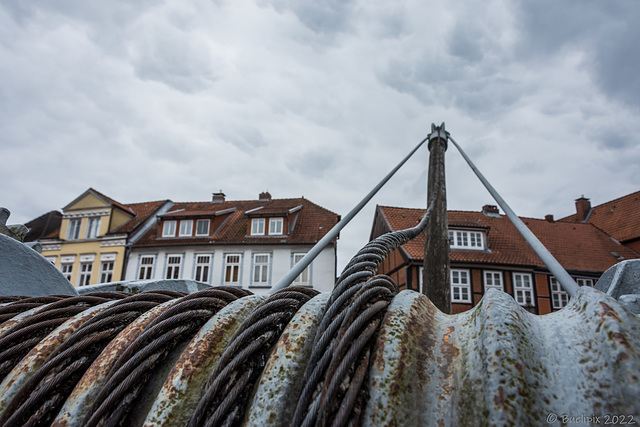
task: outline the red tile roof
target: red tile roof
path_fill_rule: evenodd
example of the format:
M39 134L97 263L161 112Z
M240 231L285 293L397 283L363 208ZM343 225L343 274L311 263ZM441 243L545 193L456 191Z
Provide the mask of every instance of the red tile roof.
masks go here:
M639 191L593 207L587 221L599 228L619 241L623 242L635 239L640 238L640 191ZM575 214L560 220L566 222L576 222L577 219Z
M626 259L639 258L632 250L613 241L607 234L590 224L559 222L551 222L539 219L521 218L524 222L567 271L602 272L621 260L610 253L615 252ZM509 265L516 265L545 268L542 262L506 216L487 216L481 212L463 211L448 211L449 229L470 227L488 230L488 251L461 250L451 249L450 256L452 262L460 262ZM393 207L379 206L376 215L381 214L391 230L400 230L416 226L426 210ZM417 260L424 260L424 236L420 236L402 247L410 257Z
M189 202L175 203L169 211L161 218L209 218L221 214L227 217L220 227L211 237L158 238L160 223L154 225L134 246L186 245L220 243L227 244L268 244L281 243L296 244L300 243L311 244L320 240L339 220L338 215L304 198L284 199L212 202ZM255 212L271 213L275 215L284 215L292 209L301 206L303 207L289 215L290 221L295 221L295 226L290 234L283 236L249 236L250 216L246 212L262 206L261 210Z
M105 199L106 201L119 208L126 212L130 213L135 214L130 208L130 207L126 205L116 201L113 199L96 190L92 188L90 188L86 191L91 192L93 192L99 196Z
M132 219L127 222L110 233L111 234L129 233L137 228L152 215L162 206L170 200L160 200L162 201L157 201L137 203L122 205L135 215Z

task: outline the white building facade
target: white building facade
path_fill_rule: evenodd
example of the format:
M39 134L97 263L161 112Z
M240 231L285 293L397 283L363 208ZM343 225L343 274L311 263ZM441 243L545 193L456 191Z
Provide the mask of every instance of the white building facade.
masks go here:
M266 294L339 220L339 216L303 198L291 199L272 199L268 193L262 193L257 201L226 201L223 194L215 193L212 202L175 203L169 211L157 216L156 224L129 246L124 280L191 279L214 286L237 286L258 294ZM337 244L334 239L294 281L294 285L307 286L322 292L332 291L336 275Z

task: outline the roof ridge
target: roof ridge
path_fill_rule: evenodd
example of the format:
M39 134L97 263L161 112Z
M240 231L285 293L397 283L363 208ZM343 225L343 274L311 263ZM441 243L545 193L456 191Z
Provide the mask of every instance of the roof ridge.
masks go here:
M591 208L593 209L610 204L635 195L640 195L640 190L633 192L623 196L621 196L615 199L610 200L594 206Z

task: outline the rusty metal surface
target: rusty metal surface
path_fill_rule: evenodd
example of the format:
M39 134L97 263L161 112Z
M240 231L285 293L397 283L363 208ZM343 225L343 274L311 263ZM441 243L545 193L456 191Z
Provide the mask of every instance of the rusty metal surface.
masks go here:
M209 320L200 330L185 349L168 376L154 403L145 421L144 426L158 426L185 425L189 420L200 399L202 389L208 378L210 373L225 349L230 338L245 319L265 298L261 296L248 296L229 304Z
M640 319L613 298L593 288L582 288L564 309L541 317L525 311L507 294L491 289L480 303L468 312L450 316L439 312L424 295L405 290L386 302L378 322L372 314L381 305L378 299L357 302L368 290L363 282L351 295L334 300L342 309L330 311L331 294L321 294L305 303L285 323L274 348L264 354L264 370L258 365L256 386L241 399L248 415L229 418L231 425L301 425L293 419L305 385L304 370L323 364L310 358L317 345L328 362L313 397L315 416L307 419L309 425L346 425L359 418L362 425L414 425L453 426L476 425L546 425L562 425L564 417L623 415L636 421L640 418ZM225 363L221 356L233 346L242 351L259 338L260 333L243 346L231 345L232 337L251 316L255 319L247 325L261 324L260 307L264 307L264 297L247 296L228 303L204 324L177 355L152 369L172 372L161 376L163 384L150 405L137 406L125 425L165 426L186 425L206 391L205 382L215 380L226 365L238 364L231 355ZM94 413L92 409L118 358L166 312L185 300L182 296L145 311L109 343L74 387L53 423L56 427L80 426ZM99 312L105 313L118 302L111 302L81 312L44 338L10 373L0 387L0 410L4 411L28 380L41 369L46 358ZM326 344L318 333L335 328L337 335ZM349 392L354 381L358 386L357 392ZM30 317L40 309L18 315ZM266 310L264 319L277 311ZM329 313L328 325L320 324ZM232 387L237 380L225 379ZM370 347L357 343L370 342ZM354 397L360 404L350 403Z
M286 326L298 310L313 297L319 293L315 290L300 286L292 286L279 291L271 295L250 314L235 332L209 377L199 401L188 424L190 427L226 425L238 425L244 418L256 384L259 380L268 356Z
M64 404L53 423L58 426L77 426L82 424L95 400L96 396L102 388L106 380L108 373L117 359L127 347L131 345L150 323L154 321L159 315L179 300L173 299L156 305L136 318L110 342L87 370L78 382Z
M425 296L409 291L401 292L392 303L380 333L370 372L370 398L365 415L367 425L547 425L560 425L564 417L622 415L640 417L640 323L637 316L629 312L614 300L591 288L582 288L563 310L544 316L533 315L523 309L507 294L492 289L475 308L462 314L447 316L438 311Z
M264 426L284 426L290 424L303 384L302 379L311 351L315 334L324 313L330 294L324 293L315 297L304 305L292 319L283 332L267 363L248 411L247 420L247 425Z
M4 416L7 409L16 395L21 391L22 387L38 370L46 360L51 353L57 348L75 331L96 314L114 304L117 301L111 301L86 310L68 320L57 328L36 345L13 369L0 384L0 416Z

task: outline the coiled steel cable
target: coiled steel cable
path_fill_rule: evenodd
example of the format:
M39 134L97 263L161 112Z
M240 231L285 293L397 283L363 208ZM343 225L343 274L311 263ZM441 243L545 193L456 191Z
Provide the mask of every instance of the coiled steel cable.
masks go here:
M2 426L40 425L49 425L80 378L103 349L115 336L140 315L161 303L183 296L185 293L166 291L139 293L122 299L94 316L75 331L51 353L40 367L24 384L10 403L0 419ZM112 295L121 297L127 294L120 293Z
M355 368L351 367L351 372L356 381L363 381L365 369L359 366L367 359L369 339L373 337L390 300L398 289L391 279L385 276L374 276L379 264L393 251L421 234L425 229L435 205L433 200L417 227L387 233L366 244L347 264L337 281L315 335L311 354L303 378L303 388L292 421L292 426L322 424L328 422L324 415L317 419L318 411L321 405L326 410L330 398L327 394L324 383L328 380L327 373L333 360L344 328L356 313L357 307L362 307L361 313L364 317L369 304L375 305L378 301L370 301L364 295L373 287L386 288L390 294L380 290L384 303L376 306L383 310L379 318L375 316L368 319L369 324L377 324L373 333L368 325L359 330L369 336L368 340L358 339L360 352L354 350L353 357L361 357L361 362ZM341 413L347 411L347 407L353 408L359 392L354 389L345 394L346 401ZM338 421L343 422L345 418L342 414ZM340 373L347 372L341 368Z
M6 376L23 357L48 334L71 317L93 306L116 299L123 299L128 294L112 293L96 293L60 299L47 305L36 313L24 319L13 328L4 333L0 338L0 381L2 381Z
M19 297L14 301L0 307L0 324L1 324L23 312L48 304L68 298L73 298L69 295L47 295L49 296L33 297ZM14 297L2 297L5 298L11 299ZM3 299L3 302L8 301Z
M308 301L319 293L314 289L296 286L292 286L274 293L256 308L234 333L206 383L202 396L188 424L192 427L209 426L233 426L241 424L252 392L263 370L269 355L284 329L298 310Z
M239 288L221 286L197 292L182 298L158 316L118 358L108 373L106 382L96 397L88 416L84 421L84 426L109 425L127 425L128 417L141 391L157 365L168 356L171 351L188 341L213 315L232 301L251 294L250 292Z

